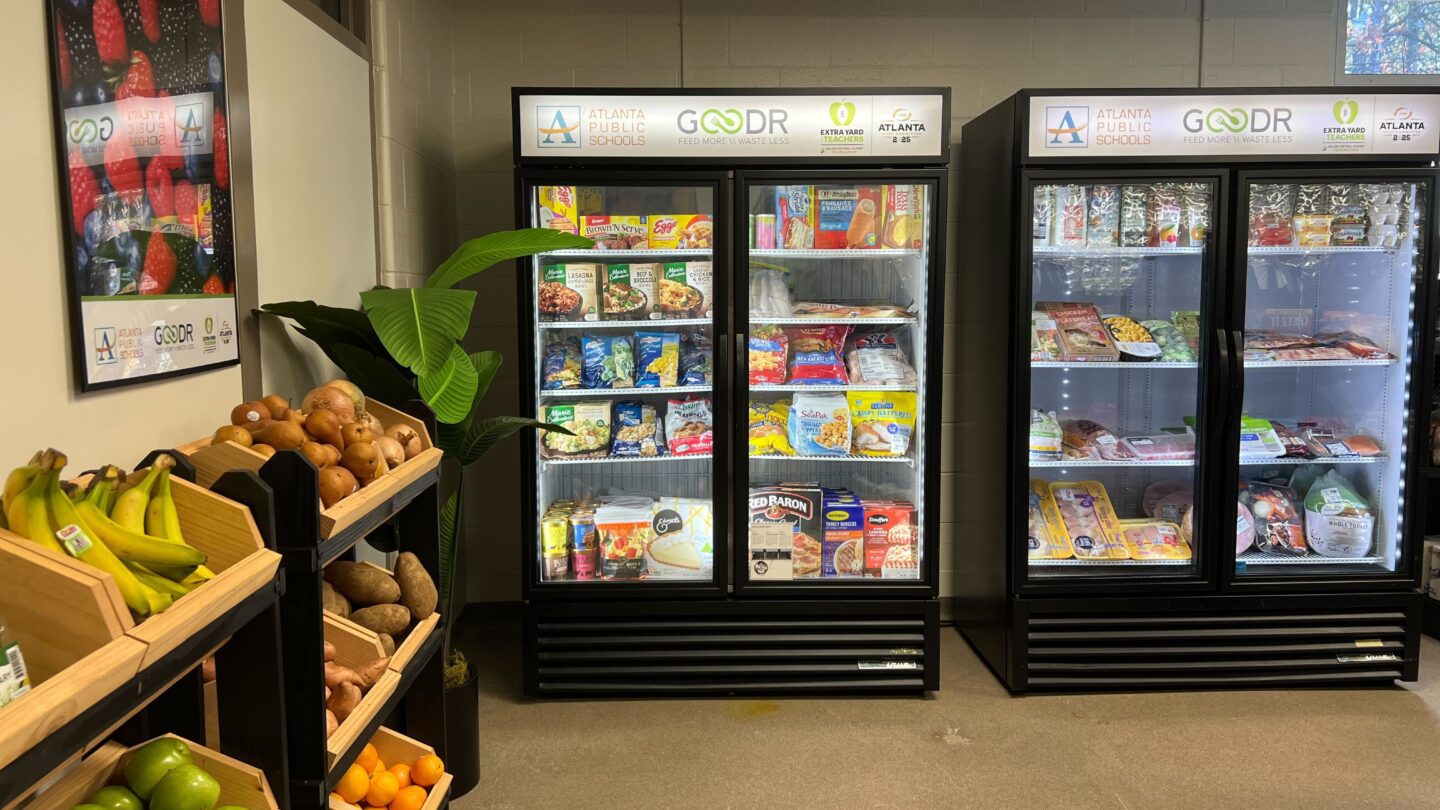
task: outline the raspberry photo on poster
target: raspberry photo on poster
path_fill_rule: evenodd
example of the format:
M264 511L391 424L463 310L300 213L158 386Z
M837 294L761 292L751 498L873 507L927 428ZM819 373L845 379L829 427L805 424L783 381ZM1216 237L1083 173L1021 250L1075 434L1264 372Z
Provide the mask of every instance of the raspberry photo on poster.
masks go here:
M65 219L73 247L71 272L82 300L162 295L173 296L234 295L234 279L224 55L221 21L222 0L50 0L53 72L61 140L68 215Z

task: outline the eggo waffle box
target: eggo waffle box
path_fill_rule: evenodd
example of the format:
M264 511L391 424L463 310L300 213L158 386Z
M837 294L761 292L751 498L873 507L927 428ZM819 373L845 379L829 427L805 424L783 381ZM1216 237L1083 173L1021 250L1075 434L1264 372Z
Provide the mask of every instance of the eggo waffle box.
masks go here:
M576 186L542 186L537 189L537 217L539 227L574 234L578 234L580 218L577 205Z
M652 214L646 217L648 232L648 248L662 250L711 248L713 244L713 222L709 215L699 214L676 215L664 214Z

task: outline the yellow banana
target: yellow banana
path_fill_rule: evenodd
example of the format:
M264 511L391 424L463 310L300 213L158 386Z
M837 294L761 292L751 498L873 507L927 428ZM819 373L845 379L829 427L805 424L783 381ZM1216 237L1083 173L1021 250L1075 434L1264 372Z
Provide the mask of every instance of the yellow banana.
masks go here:
M15 496L5 498L4 505L7 524L10 531L22 537L29 537L27 517L29 490L22 490Z
M11 472L6 481L4 488L4 507L7 526L13 532L23 537L29 537L27 522L29 490L35 479L48 469L49 460L44 453L37 453L28 464Z
M26 509L26 536L33 541L42 546L58 553L66 553L55 537L55 527L47 503L47 494L50 487L58 481L58 472L48 471L38 475L25 495Z
M146 511L146 535L189 547L183 537L176 508L172 494L170 473L168 469L161 473ZM200 582L212 578L215 574L202 564L192 573L200 576ZM187 572L183 577L178 578L185 582L191 574ZM156 571L167 576L172 571Z
M161 473L174 464L174 459L167 455L160 455L139 484L119 494L110 516L113 521L130 530L139 533L145 532L146 510L150 500L153 488Z
M85 501L76 506L80 516L117 557L127 562L151 566L161 566L188 571L205 562L206 557L204 553L190 547L170 542L129 530L101 512L93 502Z
M177 600L190 592L191 587L175 582L152 571L142 565L127 563L127 565L141 582L160 593L169 595L172 599Z
M149 616L169 605L170 598L141 583L136 577L88 526L75 505L64 494L58 485L58 473L68 459L62 454L56 454L48 482L46 496L58 527L56 537L72 556L96 568L112 575L118 586L123 599L132 612L141 617Z
M4 501L8 504L11 500L25 490L33 480L41 471L39 464L41 454L37 453L27 464L11 471L7 477L4 487L3 494Z

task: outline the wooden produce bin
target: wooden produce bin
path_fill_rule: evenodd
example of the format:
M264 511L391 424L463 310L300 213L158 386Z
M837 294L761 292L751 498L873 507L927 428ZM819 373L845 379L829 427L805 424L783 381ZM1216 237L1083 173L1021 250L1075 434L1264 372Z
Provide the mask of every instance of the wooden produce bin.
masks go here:
M432 747L385 727L380 727L371 741L375 746L380 760L390 765L402 762L410 763L421 756L435 753ZM426 802L422 806L422 810L438 810L448 794L452 780L451 774L447 772L435 785L427 789L428 793Z
M327 763L330 768L371 725L377 714L400 684L400 674L388 669L363 697L358 705L327 740ZM355 668L385 656L378 635L342 617L326 612L324 616L324 638L336 647L336 663L351 668Z
M150 665L175 649L194 633L227 614L257 590L273 583L281 560L280 554L266 548L251 513L245 506L172 475L171 486L186 543L207 554L206 566L217 575L193 590L164 611L135 626L128 634L149 646L142 667ZM144 478L145 470L130 474L129 479L133 484Z
M437 610L424 620L411 627L403 639L397 640L395 652L388 667L398 673L403 673L405 669L429 636L437 630L441 617ZM369 567L393 577L394 572L369 562L363 562L359 564ZM347 621L346 623L369 632L358 625ZM327 613L327 617L334 615Z
M47 550L19 536L0 529L0 571L5 571L6 583L0 590L0 614L26 660L33 690L0 709L0 768L5 766L135 677L148 653L145 643L125 634L133 631L134 624L112 577L88 565Z
M406 486L438 467L444 452L435 447L423 421L372 399L366 399L366 410L387 427L397 423L410 425L419 435L423 448L422 452L355 493L320 512L320 533L322 540L331 538L401 492ZM213 446L208 436L177 447L177 451L187 455L196 468L197 482L207 487L226 471L234 469L259 470L267 458L253 450L228 441Z
M49 788L37 795L27 810L66 810L82 802L95 791L107 785L125 785L124 768L132 750L118 743L107 742ZM280 810L261 770L177 736L192 750L194 762L220 783L221 793L217 806L233 805L251 810Z

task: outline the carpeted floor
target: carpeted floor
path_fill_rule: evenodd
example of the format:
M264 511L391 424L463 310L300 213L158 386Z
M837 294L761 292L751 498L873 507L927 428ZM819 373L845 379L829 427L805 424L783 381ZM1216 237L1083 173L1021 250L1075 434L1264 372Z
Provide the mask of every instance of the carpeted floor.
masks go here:
M1392 689L1009 697L953 628L944 628L942 688L932 699L730 699L645 701L527 702L520 696L519 627L510 618L472 623L466 644L481 663L482 782L473 792L451 804L456 808L609 808L1016 808L1115 809L1248 808L1326 810L1330 808L1440 808L1440 642L1424 639L1421 682Z

